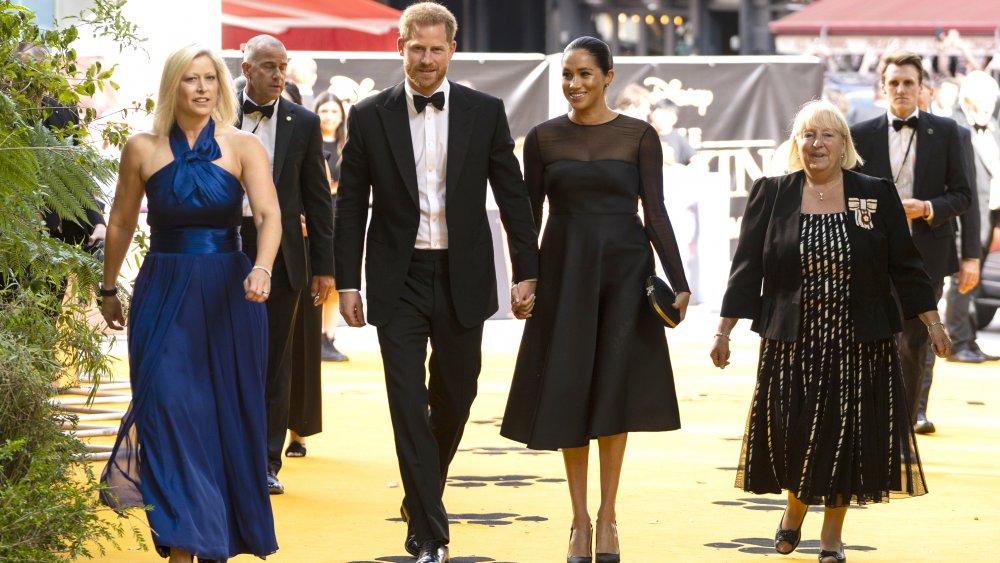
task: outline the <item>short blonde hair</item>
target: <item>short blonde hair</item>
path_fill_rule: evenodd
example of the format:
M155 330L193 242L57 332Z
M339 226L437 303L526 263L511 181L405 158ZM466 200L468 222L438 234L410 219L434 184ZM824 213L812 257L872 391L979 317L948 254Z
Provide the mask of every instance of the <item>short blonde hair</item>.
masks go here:
M840 167L844 169L852 169L863 162L854 145L847 122L840 110L829 101L816 100L805 103L795 117L789 139L791 145L788 160L788 171L792 172L804 169L797 147L797 139L805 129L812 127L833 129L843 137L845 154Z
M416 27L431 26L443 24L448 42L453 42L458 28L457 21L454 15L444 6L435 2L426 1L412 4L403 11L399 21L399 28L400 36L405 42L410 39Z
M211 60L217 74L218 100L211 116L220 125L230 125L235 122L237 115L236 95L231 74L220 56L214 51L206 46L198 44L190 44L176 50L167 57L162 72L154 119L154 132L160 135L168 135L176 119L177 90L184 73L196 58L204 56Z

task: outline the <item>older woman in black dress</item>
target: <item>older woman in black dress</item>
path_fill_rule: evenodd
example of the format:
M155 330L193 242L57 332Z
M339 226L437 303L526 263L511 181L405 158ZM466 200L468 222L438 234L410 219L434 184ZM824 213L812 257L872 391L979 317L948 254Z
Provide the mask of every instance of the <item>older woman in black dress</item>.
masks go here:
M757 180L751 191L710 357L719 369L729 364L729 334L739 318L753 319L752 329L762 335L757 381L748 421L735 485L751 493L787 493L787 505L775 537L775 550L785 555L795 550L801 538L801 526L809 505L825 505L819 563L845 562L842 528L848 505L887 501L892 496L918 496L927 492L903 390L897 346L892 334L901 331L900 307L904 318L919 317L927 326L936 355L947 356L952 346L937 313L934 293L910 234L899 196L889 182L850 171L859 162L846 121L833 104L817 101L804 105L793 124L788 175Z
M543 201L548 198L549 214L541 244L537 304L525 326L501 434L536 449L562 449L573 510L568 562L590 563L594 544L598 563L620 561L616 522L616 499L628 432L679 429L679 416L664 328L645 301L644 282L654 271L652 244L677 294L674 306L684 316L690 296L679 253L663 201L662 152L657 132L646 122L613 112L604 95L614 76L610 48L598 39L583 37L571 42L563 54L563 92L571 108L569 113L536 126L527 136L524 151L525 173L537 225L541 226ZM589 443L596 438L600 452L601 501L594 535L587 506ZM637 214L637 203L642 200L645 222Z

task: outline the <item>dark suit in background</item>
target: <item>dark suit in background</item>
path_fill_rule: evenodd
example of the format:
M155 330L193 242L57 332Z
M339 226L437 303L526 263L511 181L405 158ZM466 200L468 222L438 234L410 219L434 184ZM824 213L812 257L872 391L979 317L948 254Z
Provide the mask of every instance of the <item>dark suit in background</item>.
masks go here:
M266 403L268 422L268 464L270 473L277 474L282 465L281 454L288 426L291 368L291 344L298 313L299 293L308 287L310 268L312 275L333 275L333 212L323 156L320 121L317 115L285 99L280 99L272 119L276 120L276 135L274 144L273 177L281 212L282 236L272 273L271 292L267 302L269 341L266 393ZM241 231L244 252L254 261L257 249L255 228L251 217L245 217ZM308 250L302 234L300 214L305 214L309 240ZM236 127L241 127L244 116L241 109Z
M959 261L956 239L956 219L970 207L972 194L966 170L959 128L953 120L920 112L917 132L913 180L913 198L930 202L934 215L928 220L910 219L912 239L922 259L935 291L936 297L940 300L944 278L959 270ZM909 319L904 324L900 342L901 368L906 389L908 406L913 422L917 419L920 390L926 385L929 390L930 381L926 381L925 372L929 351L927 328L917 319ZM860 171L869 175L894 181L894 174L890 162L888 134L889 128L888 116L884 114L855 125L850 129L857 151L864 161Z
M408 517L408 536L420 544L430 541L449 543L448 518L441 499L449 465L457 449L476 391L480 368L483 322L498 309L492 236L485 207L487 180L492 188L508 238L515 281L538 277L537 238L527 193L516 158L501 100L454 83L449 84L445 215L448 235L448 250L415 250L420 216L417 175L406 91L403 82L355 105L348 120L348 139L343 151L336 220L336 272L338 289L361 289L362 253L367 242L366 265L368 320L378 328L397 454L405 492L404 507ZM429 384L425 385L425 362L428 340L432 347ZM369 197L372 203L371 223L367 230Z

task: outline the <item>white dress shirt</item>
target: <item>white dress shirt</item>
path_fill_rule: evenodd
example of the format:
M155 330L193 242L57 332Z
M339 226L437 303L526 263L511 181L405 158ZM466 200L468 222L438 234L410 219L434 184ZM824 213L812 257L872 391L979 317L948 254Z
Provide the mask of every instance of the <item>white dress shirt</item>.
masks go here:
M416 111L413 100L414 91L408 82L404 82L411 137L415 161L420 215L415 247L419 249L448 249L448 235L445 210L448 133L449 100L450 88L449 83L446 79L435 92L443 92L445 97L445 105L443 110L438 110L429 103L421 114Z
M887 113L888 121L888 135L890 166L893 180L901 199L913 198L914 176L917 147L917 131L909 127L904 127L897 131L892 127L892 121L901 118L894 115L891 110ZM912 114L901 119L905 120L919 115L919 110L915 110ZM910 149L907 154L908 144Z
M252 133L262 141L268 156L271 171L273 175L277 117L279 98L269 104L258 104L263 106L274 105L274 112L270 118L264 117L261 113L244 114L241 126L241 130ZM243 217L251 217L252 213L247 196L244 193L243 202ZM255 103L258 103L251 99L244 90L243 97Z

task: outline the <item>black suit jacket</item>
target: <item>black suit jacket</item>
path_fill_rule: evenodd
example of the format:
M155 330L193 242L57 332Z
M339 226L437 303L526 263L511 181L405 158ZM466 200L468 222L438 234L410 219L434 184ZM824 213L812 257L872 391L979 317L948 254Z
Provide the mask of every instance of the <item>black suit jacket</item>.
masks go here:
M333 209L329 183L326 175L319 118L316 114L286 99L281 99L273 119L277 119L273 166L273 176L281 212L282 237L277 260L283 260L292 289L303 289L308 282L308 275L333 275ZM309 241L309 270L306 261L306 245L302 234L300 214L305 214ZM241 109L236 126L241 127L243 116ZM244 98L241 91L239 98L240 106Z
M336 222L336 273L339 288L360 289L363 250L367 239L366 277L369 322L381 327L393 317L413 253L419 222L418 188L404 84L399 84L353 106L348 121L348 137L342 155ZM451 82L450 87L445 209L449 242L449 277L456 318L466 328L480 324L498 309L492 236L485 207L487 180L491 186L506 231L515 280L534 278L538 275L537 238L526 188L515 156L502 100ZM367 229L369 197L372 204L371 222Z
M957 124L952 120L920 111L916 145L913 198L930 201L933 208L933 217L930 222L918 219L912 221L912 238L923 259L931 279L940 280L958 270L959 264L955 235L957 228L955 220L970 207L973 198L963 159L963 151ZM865 161L859 172L893 181L888 148L888 117L884 115L853 125L851 132L857 151Z
M801 290L800 217L804 173L800 171L788 175L758 179L752 187L742 224L741 232L721 310L722 317L753 319L752 329L767 339L793 341L799 336L801 312ZM910 236L900 198L888 181L844 170L845 201L856 198L876 201L871 229L863 228L854 212L848 212L847 228L851 257L851 308L856 336L861 342L884 339L901 330L900 313L892 293L894 287L906 319L936 308L934 293L920 257Z

